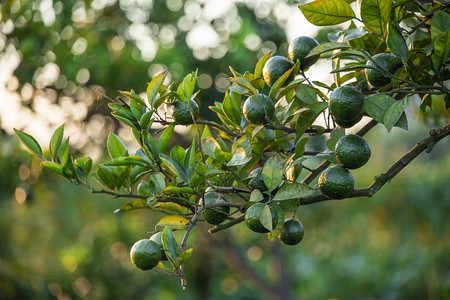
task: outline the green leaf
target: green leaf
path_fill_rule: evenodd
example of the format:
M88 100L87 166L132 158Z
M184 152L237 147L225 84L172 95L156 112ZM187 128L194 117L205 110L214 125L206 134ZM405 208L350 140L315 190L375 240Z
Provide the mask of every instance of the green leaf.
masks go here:
M87 157L81 158L79 158L75 160L75 164L77 167L82 169L84 178L86 179L90 172L92 165L92 157L91 159L88 155Z
M261 77L263 72L263 69L265 64L269 58L271 54L271 52L267 53L261 57L255 67L255 69L254 74L256 78Z
M142 115L140 119L140 125L142 130L144 131L148 131L148 129L151 125L152 116L154 111L148 111Z
M408 48L404 39L401 33L395 25L391 24L389 24L388 31L387 44L392 53L401 59L405 61L408 56Z
M264 207L260 214L259 219L261 223L265 228L271 232L273 231L272 218L272 214L269 206L268 205L264 205Z
M123 156L128 156L128 152L126 147L122 140L115 134L111 132L108 137L107 142L107 149L109 154L112 159L117 158Z
M225 115L235 124L239 126L240 125L242 112L240 108L240 103L240 97L234 97L234 98L239 100L239 101L236 101L230 96L228 92L225 95L223 102L222 108ZM230 92L233 93L235 92Z
M307 110L305 110L301 112L297 122L296 129L296 133L297 139L300 138L303 133L307 130L320 114L321 113L327 108L328 104L327 102L316 102L307 106Z
M331 151L325 151L316 155L316 157L319 157L324 159L334 164L338 164L335 153Z
M283 166L281 161L278 155L274 155L268 159L264 165L262 172L262 178L270 193L272 191L280 185L282 181L283 171Z
M145 103L143 99L137 94L132 90L130 91L132 92L124 91L119 91L119 93L131 99L144 106L145 106Z
M43 156L42 150L38 142L30 135L20 130L14 128L15 133L26 147L38 156L43 160L46 160Z
M302 78L300 79L296 79L292 81L283 89L277 94L276 100L278 100L285 96L290 92L295 89L303 82L308 79L306 78Z
M389 21L390 17L391 9L393 2L392 0L361 0L361 17L364 24L371 31L384 37L387 33L387 25Z
M327 141L327 146L329 150L333 151L335 150L335 146L337 142L341 137L345 135L345 129L340 127L336 127L330 134L330 135Z
M244 165L249 161L250 161L252 157L247 155L246 151L242 147L238 147L240 148L237 148L231 159L226 165L229 166L240 166Z
M187 171L188 171L188 175L190 176L190 173L194 172L195 159L196 151L195 143L195 139L193 139L191 146L187 149L184 161L184 166Z
M175 127L175 123L171 123L163 132L160 137L158 143L158 152L160 153L164 152L164 151L169 143L173 133Z
M310 57L320 55L320 54L339 49L347 49L352 47L345 43L335 42L327 42L329 43L324 43L317 46L311 50L307 57Z
M450 14L444 11L440 10L436 10L433 15L431 22L431 30L432 44L434 44L437 39L441 36L445 34L449 31L450 31Z
M168 70L165 70L165 71L161 73L154 77L148 85L146 91L149 103L155 108L154 105L156 100L156 96L160 88L163 83L168 72Z
M55 173L64 177L63 171L63 167L61 164L51 161L44 161L40 163L43 168Z
M109 166L126 166L130 165L132 166L136 165L144 167L148 167L150 166L148 162L143 158L139 156L135 155L136 156L120 157L114 158L114 159L104 164L104 165Z
M282 201L286 200L297 199L310 196L314 193L314 189L305 184L299 183L285 183L279 190L276 194L273 199L273 201Z
M68 153L69 149L69 136L60 146L58 152L58 156L60 161L62 165L65 165L67 163L69 155Z
M209 138L203 139L201 140L203 150L205 153L205 154L214 159L216 159L214 152L215 149L218 148L220 149L220 146L216 140L212 137L207 137Z
M358 49L363 49L365 50L372 55L383 52L386 50L386 45L384 41L380 37L375 34L366 34L362 36L362 37L350 40L348 42L353 48Z
M114 189L116 185L116 181L112 172L112 170L110 167L102 166L98 166L98 168L96 174L101 181L101 183L102 183L111 189Z
M138 199L124 205L118 209L115 210L114 213L124 212L127 211L139 209L148 209L149 207L147 201L143 199Z
M257 189L255 189L251 191L249 202L259 202L265 199L262 193Z
M376 96L369 97L365 99L364 104L364 111L371 117L378 122L382 124L383 124L383 119L386 112L386 111L390 105L396 102L396 100L390 96L386 95L374 95Z
M51 138L49 146L49 150L53 161L55 160L60 146L62 141L64 130L64 125L66 124L62 124L61 126L56 129Z
M182 230L187 229L190 223L190 220L182 216L178 215L169 215L164 217L157 223L156 228L166 227L167 228L178 230Z
M310 137L306 136L300 139L299 139L295 145L294 153L295 151L294 159L297 159L303 156L305 149L307 141L308 143L309 138Z
M180 145L176 145L171 149L170 153L170 156L175 159L183 165L184 165L186 153L185 149L179 146Z
M188 260L191 255L193 251L193 248L190 248L185 251L181 253L178 259L178 264L181 265L186 261Z
M239 87L243 88L245 90L236 90L234 91L242 93L244 94L248 94L248 93L252 94L256 94L258 93L257 89L253 86L249 80L243 77L231 77L230 76L229 81L233 83Z
M178 258L177 244L172 232L171 228L169 226L165 226L162 232L162 237L161 235L163 247L164 251L165 250L166 254L170 260L171 263L174 263ZM175 216L168 216L171 217L177 217ZM160 222L164 219L163 217ZM158 224L157 227L159 227Z
M152 192L157 195L161 193L166 188L166 184L164 175L160 172L155 172L157 173L152 173L149 177L149 187Z
M436 72L440 72L441 69L449 58L450 50L450 41L449 32L446 32L446 33L437 38L434 44L434 52L432 55L432 60L434 68Z
M195 71L190 74L186 75L184 79L183 78L182 89L184 97L187 101L189 103L191 98L194 91L197 78L197 71ZM180 93L179 89L177 92Z
M308 87L307 85L300 85L296 90L296 94L299 99L304 103L307 104L311 104L317 102L317 95L316 91L309 88Z
M355 18L355 14L350 6L346 1L342 0L315 0L315 1L299 6L306 19L311 23L315 25L320 26L334 25L342 23Z
M386 109L385 114L383 117L383 123L388 131L389 132L397 122L405 109L407 105L407 98L405 98L405 99L397 101L393 103Z
M160 158L172 172L180 178L185 182L189 182L189 177L186 172L185 170L179 161L171 157L161 153Z

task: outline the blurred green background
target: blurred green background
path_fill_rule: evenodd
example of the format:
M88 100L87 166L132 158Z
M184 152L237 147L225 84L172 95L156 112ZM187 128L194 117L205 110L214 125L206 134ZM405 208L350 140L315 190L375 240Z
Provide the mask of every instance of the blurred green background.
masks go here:
M157 70L167 67L175 81L198 67L200 76L201 102L204 117L208 117L207 103L221 100L229 65L240 71L252 69L259 56L271 50L284 56L289 35L287 11L300 15L294 1L236 1L217 12L209 6L218 1L106 1L7 1L2 5L0 56L2 65L17 52L19 62L11 67L11 76L2 82L3 93L8 93L0 101L0 249L0 299L273 299L275 294L300 299L450 299L450 167L450 141L446 138L428 154L424 153L373 197L321 203L300 208L297 215L305 227L305 238L301 244L291 247L282 245L277 241L269 243L265 237L247 230L241 225L211 236L206 225L198 226L188 244L195 250L185 267L188 284L186 291L181 290L179 279L134 268L129 259L129 250L135 241L148 236L158 218L145 209L123 214L113 214L126 200L94 195L41 169L38 160L27 153L12 134L12 126L40 135L46 146L50 132L63 122L40 107L42 97L49 99L46 103L68 123L73 152L97 151L97 157L101 158L102 150L87 145L102 145L108 129L126 135L109 117L105 104L96 90L103 90L114 98L116 90L136 89L139 93ZM427 137L429 130L439 118L418 118L414 110L408 110L409 132L396 128L390 133L379 125L367 135L373 157L364 168L353 171L357 188L367 187L375 176L385 171L418 141ZM197 26L210 26L219 37L215 45L195 45L188 37ZM64 114L64 109L71 110L78 105L85 108L79 115ZM56 75L52 77L42 70L57 67ZM325 31L338 30L327 28L319 33L319 40L326 37ZM154 52L146 46L152 41L156 44ZM103 126L100 134L89 129ZM55 14L49 15L49 2ZM146 36L133 35L130 30Z

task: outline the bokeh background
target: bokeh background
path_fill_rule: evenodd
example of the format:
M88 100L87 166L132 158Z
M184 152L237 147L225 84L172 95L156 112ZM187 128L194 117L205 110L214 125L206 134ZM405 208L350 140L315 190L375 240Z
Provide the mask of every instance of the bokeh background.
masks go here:
M239 71L252 70L259 57L268 52L286 56L288 42L299 35L313 36L321 42L327 42L327 33L339 31L338 27L317 28L306 22L298 9L299 1L257 0L253 1L191 0L136 0L1 1L0 39L0 299L272 299L276 297L302 299L450 299L450 164L449 139L444 140L429 153L424 153L373 197L321 203L300 208L297 215L305 226L305 239L299 246L287 247L247 230L241 225L211 236L206 225L198 226L189 242L195 251L185 267L188 283L185 292L179 287L179 279L133 268L127 253L134 242L153 230L157 217L143 210L122 214L112 214L125 200L94 195L40 168L38 159L29 155L13 134L13 127L32 133L42 145L47 145L52 132L65 121L73 153L85 153L100 161L105 153L103 145L109 131L114 131L126 142L133 142L130 133L110 117L103 94L116 98L118 90L144 91L150 79L165 69L169 70L168 80L177 82L187 74L198 69L199 102L202 118L212 118L207 106L221 99L228 86L229 66ZM427 137L429 129L445 122L438 109L423 115L411 107L407 109L410 131L394 128L390 134L379 125L367 135L372 151L372 158L366 166L353 172L357 188L367 187L376 175L385 171L418 141ZM322 60L306 73L315 80L329 81L330 61Z

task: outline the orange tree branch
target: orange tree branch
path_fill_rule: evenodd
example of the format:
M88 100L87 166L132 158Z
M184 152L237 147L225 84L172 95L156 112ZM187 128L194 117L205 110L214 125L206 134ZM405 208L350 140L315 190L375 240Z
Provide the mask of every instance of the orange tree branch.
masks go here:
M373 182L368 188L356 190L347 198L364 197L371 197L387 183L389 182L401 171L419 155L425 150L428 154L437 143L449 135L450 135L450 123L438 129L430 130L429 137L419 142L384 173L375 177ZM321 194L303 198L298 200L300 205L305 205L330 200L336 200L338 199L333 199Z

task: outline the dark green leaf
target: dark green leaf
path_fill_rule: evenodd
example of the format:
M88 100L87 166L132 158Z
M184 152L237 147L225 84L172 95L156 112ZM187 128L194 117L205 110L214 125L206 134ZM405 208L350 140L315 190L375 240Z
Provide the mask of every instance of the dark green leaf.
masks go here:
M308 142L309 138L310 137L306 136L300 139L299 139L295 145L295 152L294 159L297 159L303 156L305 149L306 143Z
M49 150L52 157L52 160L55 160L57 156L58 151L61 144L64 132L64 125L66 124L62 124L61 126L56 129L51 138L49 146Z
M402 60L405 60L408 56L408 48L404 39L401 33L398 29L397 27L392 24L389 24L388 31L387 44L392 53Z
M69 136L60 146L58 152L58 156L60 161L62 165L65 165L67 163L69 154L68 155L69 149Z
M322 152L316 155L316 157L324 158L326 160L334 164L338 164L337 159L336 161L336 156L334 152L326 151L324 152Z
M165 155L161 153L160 156L161 159L172 172L185 182L189 182L189 177L186 172L185 170L179 161L169 156Z
M107 149L109 154L112 159L117 158L123 156L128 156L128 152L126 147L122 140L115 134L111 132L108 137L107 142Z
M392 0L361 0L361 17L364 24L371 31L384 37L387 33L387 25L389 21L390 17L391 9L393 2Z
M432 44L434 44L437 39L438 38L443 35L450 31L450 14L447 12L440 10L436 10L433 15L431 22L431 30Z
M314 194L314 190L307 185L306 184L298 183L285 183L276 194L273 199L273 201L281 201L285 200L298 199L304 197L310 196Z
M163 248L171 262L175 262L178 258L178 254L176 241L173 235L171 228L167 226L165 226L163 231L162 234L162 240ZM176 216L169 216L172 217L178 217Z
M261 176L265 184L270 192L272 191L280 185L282 181L283 173L283 166L281 161L278 155L274 155L268 159L264 165Z
M114 189L116 185L116 181L115 179L111 168L106 166L98 166L98 168L96 174L103 184L110 188L110 189Z
M307 109L301 112L297 122L296 129L296 139L299 139L303 133L307 130L320 114L327 108L328 104L327 102L316 102L307 106Z
M85 179L89 174L92 166L92 160L91 158L87 156L87 157L75 159L75 165L83 170L83 173Z
M407 98L405 98L405 99L397 101L393 103L387 108L383 117L383 123L388 131L390 131L397 122L404 111L407 105Z
M140 125L142 129L142 130L147 131L151 123L151 119L153 114L153 111L148 111L142 115L140 119Z
M166 188L166 184L164 175L160 172L156 172L158 173L152 173L149 177L149 187L152 192L157 195L161 193Z
M299 6L306 19L313 24L319 26L336 25L355 18L355 14L350 6L346 1L342 0L315 0L315 1Z
M383 124L383 120L385 113L389 106L395 102L397 101L393 98L387 95L376 95L366 98L364 102L364 111L371 117L378 122Z
M38 142L30 135L20 130L16 129L14 129L15 133L26 147L41 158L42 160L46 160L43 156L42 150Z

